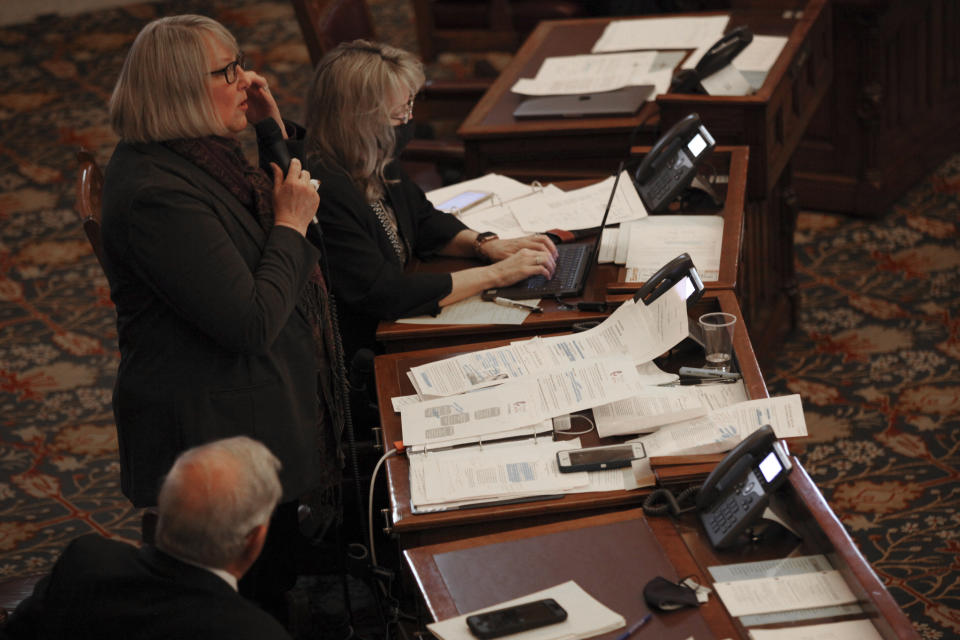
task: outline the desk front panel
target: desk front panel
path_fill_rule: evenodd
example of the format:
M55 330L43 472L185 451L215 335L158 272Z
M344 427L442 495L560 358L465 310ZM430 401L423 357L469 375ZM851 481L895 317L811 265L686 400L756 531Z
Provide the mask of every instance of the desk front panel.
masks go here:
M600 509L609 509L640 504L646 492L642 490L569 494L553 499L414 515L410 502L409 465L405 455L390 457L385 463L388 489L389 510L392 532L399 536L403 546L474 535L477 531L519 526L526 520L563 519L571 513ZM411 367L463 353L506 344L507 340L378 356L374 362L381 424L385 443L402 442L401 416L393 412L390 399L395 396L412 394L414 390L406 374ZM737 321L734 337L734 354L749 397L759 398L768 396L744 322ZM743 319L732 291L721 291L704 297L693 312L694 316L714 310L728 311ZM666 367L674 372L682 365L702 366L702 355L671 358ZM584 446L611 443L612 439L600 442L596 431L581 437Z

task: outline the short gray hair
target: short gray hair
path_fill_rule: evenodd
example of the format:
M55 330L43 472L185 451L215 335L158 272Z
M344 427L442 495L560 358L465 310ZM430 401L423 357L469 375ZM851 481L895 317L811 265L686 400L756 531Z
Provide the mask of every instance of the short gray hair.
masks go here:
M278 476L281 464L265 445L245 436L238 436L213 442L190 449L180 455L165 478L159 494L158 505L159 516L156 533L156 547L181 559L208 567L223 568L242 555L248 535L256 526L267 523L282 494L282 489Z
M227 130L213 106L209 89L208 39L212 38L239 54L239 48L233 35L219 22L204 16L187 14L157 19L147 24L136 37L126 57L109 103L111 125L122 140L133 142L148 142L199 137L215 134L225 135Z
M340 44L325 55L318 64L307 96L305 149L309 163L319 162L329 169L344 171L370 201L383 196L384 168L393 158L396 140L390 117L388 102L392 93L405 89L415 96L423 84L425 78L421 62L411 53L385 44L359 40Z

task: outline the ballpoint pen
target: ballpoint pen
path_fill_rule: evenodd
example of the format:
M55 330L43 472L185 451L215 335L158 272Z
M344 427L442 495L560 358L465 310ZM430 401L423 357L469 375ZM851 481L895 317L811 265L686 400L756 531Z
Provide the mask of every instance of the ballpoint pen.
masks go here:
M658 386L666 386L664 387L677 386L705 385L726 384L734 383L738 380L734 378L682 378L681 379L659 384Z
M632 625L615 640L626 640L641 627L645 624L651 619L652 615L651 613L648 613Z
M495 297L492 301L496 304L502 306L526 310L536 313L540 313L544 310L536 305L506 298L500 297Z
M716 369L689 367L680 367L678 372L680 376L689 376L709 378L722 378L738 380L742 377L740 373L723 371Z

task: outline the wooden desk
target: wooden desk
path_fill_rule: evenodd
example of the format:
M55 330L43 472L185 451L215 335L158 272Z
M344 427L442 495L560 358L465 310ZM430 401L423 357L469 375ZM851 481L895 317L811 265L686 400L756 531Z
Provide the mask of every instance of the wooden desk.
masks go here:
M561 310L554 300L544 299L541 305L545 313L532 314L520 325L494 325L484 324L462 325L427 325L382 321L378 324L376 337L387 353L459 344L472 341L499 338L522 338L545 333L570 330L574 323L604 319L608 313ZM727 183L718 185L717 192L725 203L720 211L706 211L684 210L683 213L713 213L723 216L724 224L719 275L717 280L704 282L707 291L735 289L740 262L748 159L747 147L717 147L709 159L719 175L727 178ZM635 291L643 283L624 283L624 267L606 264L593 266L585 291L581 297L565 299L571 303L583 300L605 300L608 293L623 293ZM410 269L432 272L449 272L477 265L470 259L442 258L425 262L414 262ZM590 179L582 181L569 181L557 183L559 187L567 190L581 187L597 181ZM639 158L649 151L649 147L635 147L631 154Z
M509 91L518 78L533 77L546 57L588 53L612 17L541 22L457 131L465 141L467 174L476 175L493 171L529 179L574 177L609 173L626 154L631 130L642 125L640 141L651 144L657 123L661 131L689 113L698 112L707 128L721 144L744 144L750 147L747 209L745 215L744 261L738 274L738 297L757 331L753 341L759 354L771 354L785 333L795 325L798 299L794 276L793 241L797 204L792 188L790 160L809 121L828 89L833 70L831 12L828 0L796 0L792 6L802 18L784 18L785 1L772 8L744 8L731 11L730 27L748 24L756 34L788 35L789 41L761 87L753 96L718 97L663 93L632 117L571 119L516 120L511 114L523 98Z
M412 514L410 502L409 467L407 458L401 455L389 458L385 463L386 469L390 527L404 547L477 534L478 531L492 531L506 527L513 528L532 518L540 521L564 519L574 512L614 508L638 504L645 495L644 491L618 491L571 494L554 499L424 514ZM406 373L412 367L461 353L502 345L509 341L491 342L377 356L375 363L375 373L381 425L385 443L402 441L400 415L393 413L390 398L414 392ZM737 322L734 336L734 353L750 399L768 396L744 323ZM722 310L742 317L734 295L729 291L720 291L706 295L691 313L694 317L712 310ZM671 362L669 368L675 371L682 365L702 366L702 356L698 355L692 360ZM594 432L581 437L585 445L601 443Z
M403 553L430 614L438 621L572 580L602 602L625 617L628 625L649 611L641 593L644 585L657 575L676 581L692 574L712 585L708 566L773 559L794 555L825 554L857 596L865 614L884 638L918 638L913 627L853 543L797 459L780 501L787 508L803 539L799 543L787 533L761 543L719 552L711 548L695 514L689 513L676 520L665 517L646 517L640 509L630 509L520 528L409 549ZM656 614L642 632L652 638L748 638L747 630L727 612L715 593L700 608ZM612 640L622 629L598 637ZM838 619L809 620L801 624L816 624Z

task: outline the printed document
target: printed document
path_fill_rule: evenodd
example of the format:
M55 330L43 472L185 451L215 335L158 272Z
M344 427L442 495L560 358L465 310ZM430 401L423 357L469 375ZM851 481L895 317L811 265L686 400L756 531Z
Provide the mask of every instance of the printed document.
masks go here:
M567 620L510 636L515 640L577 640L593 637L626 626L626 621L621 615L611 610L595 599L574 582L570 581L559 585L521 597L442 621L428 624L427 629L440 640L475 640L466 623L466 617L476 613L494 610L552 597L568 613Z
M626 261L626 282L644 282L661 267L683 252L688 252L703 281L716 281L719 277L724 221L721 215L656 215L631 223Z
M600 227L615 178L611 176L604 181L575 190L550 193L541 198L527 198L517 203L512 209L519 224L526 232L537 233L552 229L578 230ZM628 172L624 171L620 177L607 220L608 225L647 217L647 212L633 184Z
M546 57L534 78L520 78L510 90L515 93L528 96L563 95L611 91L628 86L648 84L645 80L656 56L656 51L593 55L592 54L556 57Z
M735 617L780 611L803 609L856 602L857 598L847 585L841 573L835 570L727 582L714 582L713 587L723 602L731 616Z
M469 191L478 191L492 193L494 197L469 209L471 213L488 207L528 195L538 188L503 175L493 173L439 188L425 193L427 199L436 207L462 193Z
M423 396L447 396L496 385L510 380L539 374L557 366L627 352L636 364L647 362L672 348L688 335L688 321L685 301L679 296L679 287L675 286L648 306L628 300L598 326L583 333L514 342L510 345L472 352L414 367L410 371L410 378L417 393ZM606 402L620 398L608 398Z
M589 487L588 472L560 473L556 461L556 455L559 450L579 447L579 440L555 442L547 435L541 438L462 447L440 451L409 453L411 501L416 512L447 510L481 502L503 501L533 496L560 494L579 487Z
M633 362L625 354L577 362L563 367L538 372L536 376L508 382L494 388L478 390L472 393L447 396L401 407L401 420L404 445L409 446L450 444L485 438L499 438L516 435L517 430L530 432L528 426L553 417L592 407L630 396L639 387L639 379Z
M818 554L806 556L796 556L764 561L747 562L707 567L714 582L723 582L808 573L833 569L825 555ZM741 616L740 623L747 627L832 617L856 615L864 612L860 605L854 603L763 614L747 616Z
M729 20L729 15L710 16L653 18L618 20L610 22L592 48L592 53L605 53L618 51L678 49L694 49L694 66L704 52L721 38Z

